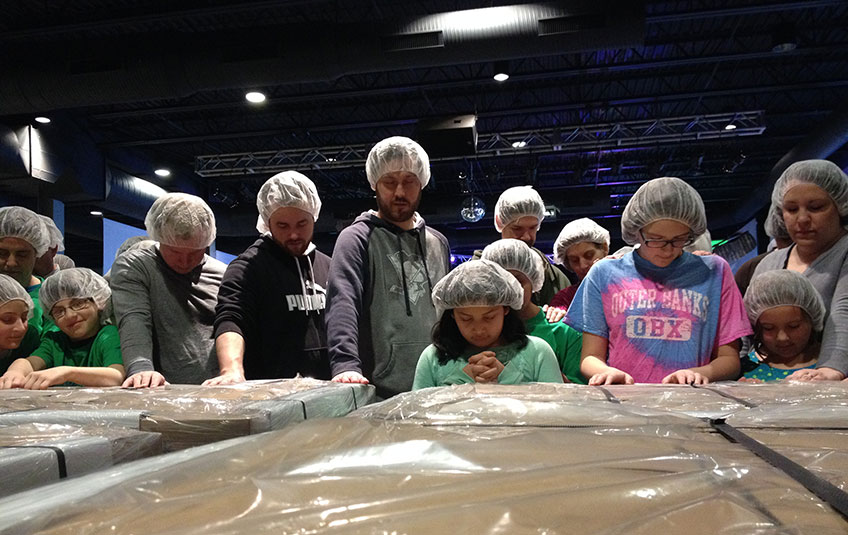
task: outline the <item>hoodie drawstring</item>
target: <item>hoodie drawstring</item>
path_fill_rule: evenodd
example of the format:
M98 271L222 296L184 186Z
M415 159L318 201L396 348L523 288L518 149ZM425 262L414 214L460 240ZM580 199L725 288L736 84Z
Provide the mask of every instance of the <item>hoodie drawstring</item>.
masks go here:
M308 255L306 255L307 261L309 265L309 274L310 280L312 284L312 298L313 302L312 304L318 314L320 315L321 311L318 305L315 301L319 298L319 294L317 292L317 285L315 281L314 272L314 267L311 261L311 257Z
M421 232L414 230L418 246L419 253L420 253L424 269L428 284L429 291L431 296L433 290L428 268L426 254L423 248L421 241Z
M402 285L404 294L406 310L407 316L411 317L412 315L407 286L407 281L404 264L403 257L402 243L401 238L401 233L396 233L398 246L398 256L400 264L401 269L402 281Z
M299 260L296 256L294 259L298 270L299 279L301 286L302 293L304 301L304 312L307 317L309 314L309 303L306 286L304 282L304 278L303 273L301 269Z

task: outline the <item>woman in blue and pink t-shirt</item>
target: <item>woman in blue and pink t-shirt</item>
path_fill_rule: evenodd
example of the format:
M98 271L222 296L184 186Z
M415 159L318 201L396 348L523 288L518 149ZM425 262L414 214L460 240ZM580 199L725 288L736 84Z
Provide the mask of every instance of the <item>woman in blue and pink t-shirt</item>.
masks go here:
M652 180L641 186L626 206L621 219L622 237L630 245L640 244L638 248L620 258L602 260L592 267L576 293L565 322L584 334L580 369L592 385L640 382L698 384L721 380L735 380L740 373L739 339L752 333L741 297L727 261L717 256L696 256L682 250L707 228L703 202L696 190L679 178L665 177Z

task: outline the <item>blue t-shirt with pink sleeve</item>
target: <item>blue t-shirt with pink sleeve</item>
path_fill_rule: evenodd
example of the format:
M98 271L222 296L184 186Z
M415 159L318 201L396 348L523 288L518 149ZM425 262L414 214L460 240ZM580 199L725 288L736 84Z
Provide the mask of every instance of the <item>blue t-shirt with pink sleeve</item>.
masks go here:
M685 252L665 268L657 267L633 251L618 259L602 260L593 266L580 286L568 311L565 322L576 329L606 338L609 342L607 364L630 374L636 382L657 383L669 374L679 370L708 364L717 348L752 333L741 296L735 283L729 264L719 256L698 256Z

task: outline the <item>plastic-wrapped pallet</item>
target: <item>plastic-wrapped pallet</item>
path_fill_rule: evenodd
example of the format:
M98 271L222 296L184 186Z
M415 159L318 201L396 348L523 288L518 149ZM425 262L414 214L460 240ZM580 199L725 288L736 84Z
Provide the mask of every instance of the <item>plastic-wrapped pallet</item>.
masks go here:
M96 477L88 476L0 500L0 533L70 535L94 533L195 534L273 533L492 533L531 534L547 533L710 534L845 534L845 521L799 485L740 446L701 428L683 426L582 428L423 426L413 422L390 422L349 417L311 421L279 431L191 449L106 470Z
M118 428L96 427L75 427L60 425L36 424L27 424L0 428L0 497L62 479L92 472L117 464L163 453L160 434Z
M269 382L251 382L235 385L211 387L175 385L152 389L88 388L61 388L40 392L0 391L0 404L8 411L0 414L0 426L32 422L83 425L94 423L112 425L162 433L166 452L221 440L278 429L307 419L340 416L374 400L374 388L368 385L339 384L308 379L293 379Z
M658 410L672 411L700 418L718 418L746 408L745 404L732 398L723 396L718 392L704 388L697 388L687 385L637 384L639 385L611 385L602 387L614 400L626 406L638 406Z

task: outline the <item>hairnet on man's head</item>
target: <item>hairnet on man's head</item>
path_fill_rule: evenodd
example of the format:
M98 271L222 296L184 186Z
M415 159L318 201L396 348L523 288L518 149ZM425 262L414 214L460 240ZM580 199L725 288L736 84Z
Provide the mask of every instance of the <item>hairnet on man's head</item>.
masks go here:
M145 227L150 238L168 246L196 249L202 249L207 247L215 240L216 234L215 217L210 207L199 197L183 193L169 193L157 199L150 208L145 219Z
M537 229L538 230L545 216L545 205L539 193L529 185L509 188L502 193L496 203L494 213L494 222L497 232L503 232L504 228L514 221L527 216L538 218Z
M56 303L64 299L92 299L99 310L110 312L106 309L110 304L111 290L105 279L93 271L87 268L72 268L66 270L62 270L44 280L39 293L39 301L45 313L52 315L52 310Z
M56 248L57 252L65 250L63 235L56 225L53 219L44 215L39 215L39 216L46 227L49 235L49 240L50 242L48 248Z
M791 240L791 238L786 227L781 210L777 209L774 204L771 204L764 224L765 232L769 237L774 239Z
M433 289L432 296L436 311L436 318L440 319L444 311L461 307L483 306L481 307L506 306L519 311L523 305L523 289L517 279L498 264L485 260L470 260L460 265L450 272L437 283Z
M520 240L510 238L496 241L490 244L483 249L481 258L496 263L506 270L514 270L522 273L530 280L533 292L538 292L544 284L544 267L542 258L525 243Z
M772 194L772 203L782 214L784 197L787 191L798 184L807 183L813 184L826 191L834 202L841 218L848 218L848 177L835 163L825 160L807 160L794 163L785 170L775 184Z
M744 296L744 301L749 320L752 325L756 324L762 314L770 309L782 306L796 306L805 311L809 316L815 331L822 331L826 312L822 298L807 277L797 272L784 269L763 272L755 277L751 282Z
M27 319L31 318L33 314L34 306L33 300L24 287L13 278L4 274L0 274L0 307L12 301L22 301L27 307Z
M29 209L18 206L0 207L0 239L15 238L25 241L33 247L36 257L40 257L48 250L50 243L50 238L48 230L39 215Z
M558 262L564 266L569 267L567 260L567 249L572 246L580 243L587 242L602 245L608 253L610 244L610 232L589 218L581 218L570 222L563 227L554 244L554 255Z
M69 269L75 267L75 263L73 259L63 254L57 254L54 258L54 262L59 268L61 270Z
M418 178L422 189L426 187L431 177L429 158L425 150L416 142L406 137L396 136L384 139L376 144L369 153L366 163L366 174L372 190L376 190L376 186L381 177L392 172L405 171L413 174Z
M627 244L634 245L640 242L640 230L655 221L664 220L673 220L688 226L692 235L697 236L703 234L707 229L705 211L702 198L694 188L681 179L674 177L663 177L650 180L640 187L627 204L621 218L622 237Z
M269 222L273 213L280 208L296 208L311 214L314 222L318 219L322 204L314 183L306 176L295 171L284 171L273 176L264 183L257 196L257 206L259 214L257 225L257 230L263 234L270 231Z

